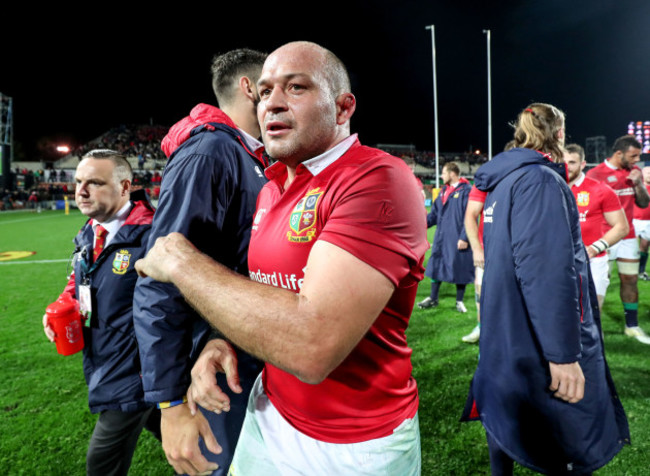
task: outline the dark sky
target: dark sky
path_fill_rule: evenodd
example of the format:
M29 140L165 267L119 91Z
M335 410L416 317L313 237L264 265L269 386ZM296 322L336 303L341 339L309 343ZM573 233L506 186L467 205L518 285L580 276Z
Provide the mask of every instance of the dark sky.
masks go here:
M149 8L105 4L99 13L59 10L17 13L10 22L14 40L5 43L0 60L0 92L13 98L15 141L35 158L43 152L36 146L63 140L85 142L120 124L149 123L171 126L199 102L214 102L210 85L209 66L213 54L244 46L269 51L291 40L311 40L329 48L347 63L358 104L351 126L365 144L388 143L413 144L419 149L435 149L431 36L425 26L435 24L436 39L439 140L440 152L487 148L487 58L485 29L491 29L493 153L497 153L511 136L510 121L531 101L550 102L566 112L568 140L584 144L587 136L605 135L609 144L625 131L630 120L650 120L650 27L650 2L643 0L515 0L477 2L420 0L347 2L251 3L224 8L220 2L177 4L166 10L159 3Z

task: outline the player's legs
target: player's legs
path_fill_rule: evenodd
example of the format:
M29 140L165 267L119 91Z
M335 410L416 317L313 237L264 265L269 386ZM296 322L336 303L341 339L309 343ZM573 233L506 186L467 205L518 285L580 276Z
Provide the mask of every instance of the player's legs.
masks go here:
M479 267L475 267L475 296L477 315L477 324L470 334L462 337L462 341L469 343L475 343L479 341L480 335L480 300L481 290L483 275L483 268Z
M107 476L127 475L139 436L154 409L150 408L142 411L132 412L124 412L117 410L107 410L101 412L94 429L88 448L86 466L88 475Z
M650 345L650 339L639 326L638 319L638 283L639 261L639 251L638 242L636 238L622 240L618 243L617 258L617 264L620 281L620 295L625 314L625 334L636 339L640 342Z
M417 304L418 308L425 309L435 307L438 305L438 301L439 293L441 282L435 279L431 279L431 288L430 295L426 298Z
M459 312L464 313L468 312L464 304L464 297L466 289L466 284L456 284L456 310Z
M511 476L513 473L513 468L514 464L512 459L504 452L501 449L494 439L486 432L490 460L491 476Z
M650 278L646 271L646 266L648 258L648 253L650 242L650 220L642 220L634 219L633 222L635 232L639 239L639 250L640 254L639 273L639 278L645 281L650 280Z

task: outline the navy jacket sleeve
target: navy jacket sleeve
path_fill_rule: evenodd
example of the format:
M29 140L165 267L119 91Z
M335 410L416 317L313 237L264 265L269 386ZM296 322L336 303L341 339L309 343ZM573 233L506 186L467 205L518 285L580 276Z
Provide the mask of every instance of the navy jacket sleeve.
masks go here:
M427 228L437 225L439 211L442 206L442 192L440 192L431 207L431 209L427 216Z
M512 247L516 275L519 282L530 322L546 360L556 363L566 363L578 361L581 355L580 338L580 277L575 265L575 254L572 230L579 223L572 224L566 197L559 181L551 176L541 180L520 180L513 191L511 218Z
M472 186L465 186L462 191L462 214L463 218L468 205L469 192ZM464 220L462 220L462 226L460 232L459 239L469 243L469 239L468 239L464 224Z
M172 156L164 174L158 206L154 219L149 244L151 248L157 238L173 232L180 232L202 251L212 256L218 256L214 249L220 242L219 235L227 218L227 210L232 199L233 183L233 168L227 143L213 144L201 146L200 141L208 141L210 134L200 134L187 142ZM172 285L155 281L148 278L140 278L136 287L134 302L136 334L138 338L142 363L143 384L147 401L158 402L176 399L185 394L191 380L190 372L194 361L208 337L209 327L184 300L179 291ZM200 150L210 150L208 154L202 154Z

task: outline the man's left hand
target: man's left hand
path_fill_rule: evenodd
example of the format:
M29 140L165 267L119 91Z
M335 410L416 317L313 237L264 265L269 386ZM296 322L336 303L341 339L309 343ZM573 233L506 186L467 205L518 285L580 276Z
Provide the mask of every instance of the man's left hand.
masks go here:
M638 185L642 183L642 174L640 170L636 168L633 168L627 178L635 184L633 185Z
M461 239L459 239L457 245L457 249L460 250L464 250L468 248L469 244L468 242Z

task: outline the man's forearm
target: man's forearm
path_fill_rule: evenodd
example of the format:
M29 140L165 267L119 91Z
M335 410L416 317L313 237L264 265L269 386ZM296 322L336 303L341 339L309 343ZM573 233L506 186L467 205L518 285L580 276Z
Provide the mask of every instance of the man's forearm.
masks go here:
M219 264L199 251L179 233L174 233L158 239L145 258L135 264L140 275L175 284L189 304L233 343L249 353L284 370L309 383L319 383L345 359L367 332L393 294L395 288L391 281L380 272L343 249L324 241L317 241L313 246L306 264L300 293L255 282Z
M290 291L258 283L240 275L212 260L206 255L196 253L188 262L186 266L178 267L173 271L172 280L189 304L196 309L199 314L231 341L247 352L292 373L298 373L276 356L285 355L287 363L295 362L301 358L302 343L311 339L308 335L300 332L307 327L299 321L307 316L299 314L300 296Z
M640 182L634 186L635 194L635 201L636 205L640 208L647 208L650 203L650 196L646 187L644 183Z

